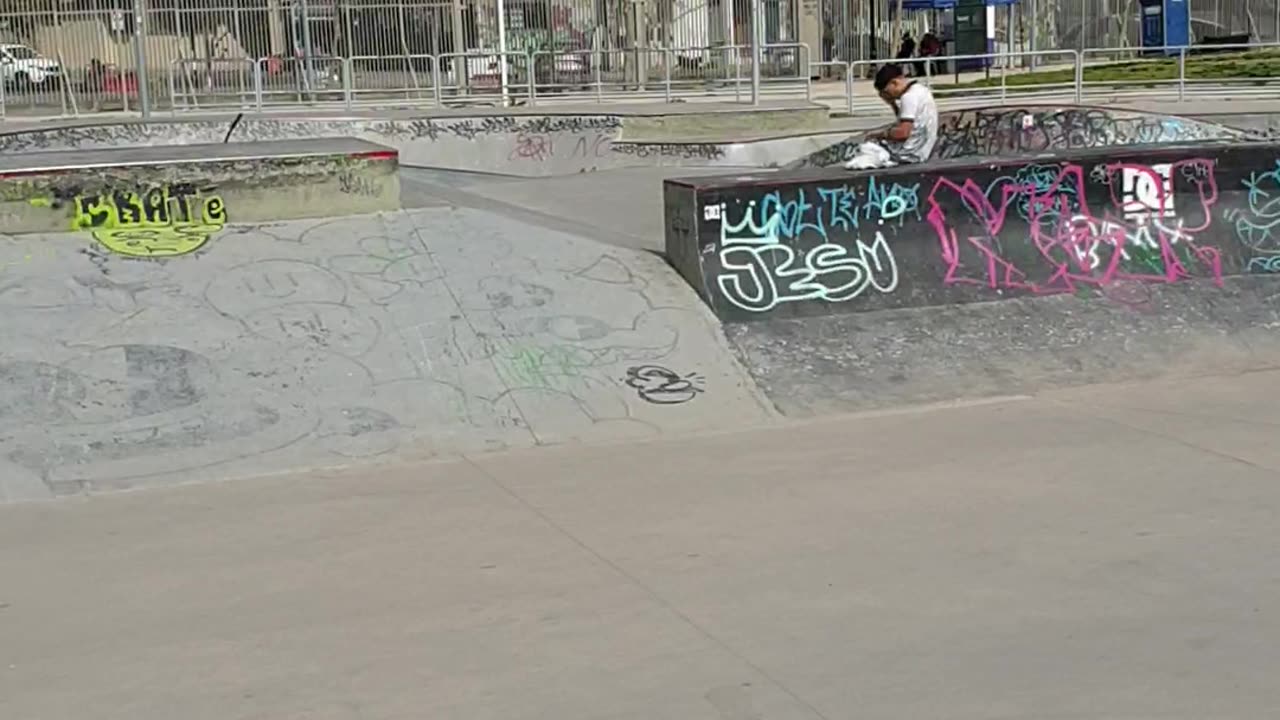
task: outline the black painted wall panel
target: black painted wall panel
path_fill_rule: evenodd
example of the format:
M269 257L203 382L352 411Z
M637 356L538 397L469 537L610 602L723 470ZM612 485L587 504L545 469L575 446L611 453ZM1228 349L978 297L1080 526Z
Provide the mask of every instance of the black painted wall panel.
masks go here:
M725 322L994 300L1017 296L1065 294L1122 296L1126 287L1199 281L1214 283L1226 276L1247 273L1280 273L1280 144L1243 144L1227 146L1137 148L975 165L945 163L929 167L853 173L837 170L780 175L745 185L714 178L668 181L666 195L668 257Z

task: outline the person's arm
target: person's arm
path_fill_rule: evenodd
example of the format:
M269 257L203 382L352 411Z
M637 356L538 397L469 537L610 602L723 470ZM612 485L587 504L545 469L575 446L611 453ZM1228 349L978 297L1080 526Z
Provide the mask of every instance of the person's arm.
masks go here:
M896 142L903 142L910 137L918 111L919 102L916 92L909 92L900 97L900 103L895 103L895 112L898 121L884 133L884 138Z
M906 140L910 137L914 124L914 120L901 119L886 131L882 134L884 138L895 142L902 142Z

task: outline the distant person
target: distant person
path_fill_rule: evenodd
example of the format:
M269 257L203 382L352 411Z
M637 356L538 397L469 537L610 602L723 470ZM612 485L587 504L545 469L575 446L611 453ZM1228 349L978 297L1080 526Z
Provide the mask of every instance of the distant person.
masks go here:
M902 60L909 59L914 55L916 48L916 43L910 32L905 32L901 39L901 44L897 53L894 59Z
M942 56L944 53L943 43L936 34L931 31L925 33L921 39L919 47L919 57L924 58L923 62L917 63L917 66L923 68L926 64L930 64L929 70L929 74L938 75L940 69L938 61L928 59ZM922 70L918 75L926 74Z
M92 111L100 111L102 104L102 96L105 90L106 68L97 57L91 59L84 80L84 92L90 96Z
M915 55L915 38L911 36L911 32L904 32L902 35L902 44L897 47L897 55L893 55L893 59L898 60L911 60L911 55ZM904 62L904 67L909 64Z
M888 130L871 134L859 147L857 154L844 164L847 169L865 169L891 167L898 165L924 163L930 158L937 139L938 118L935 100L927 86L905 76L900 65L891 63L881 67L875 76L874 85L880 97L894 112L896 121Z

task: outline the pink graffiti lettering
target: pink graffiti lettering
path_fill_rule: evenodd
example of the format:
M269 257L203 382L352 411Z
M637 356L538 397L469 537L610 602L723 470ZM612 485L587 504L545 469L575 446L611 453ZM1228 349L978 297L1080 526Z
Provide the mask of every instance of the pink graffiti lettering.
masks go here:
M517 134L514 147L509 156L509 160L526 159L541 162L550 158L553 152L553 142L548 135L521 132Z
M1031 181L1005 177L985 189L971 180L938 179L927 201L927 219L938 235L942 259L946 265L944 283L984 286L993 290L1020 290L1040 294L1074 293L1091 286L1101 290L1119 283L1173 283L1196 276L1207 277L1222 285L1222 260L1217 248L1197 246L1196 235L1208 228L1218 196L1211 160L1191 159L1163 165L1111 164L1095 167L1089 179L1109 186L1111 206L1096 212L1086 201L1086 172L1078 165L1065 164L1055 172L1039 173ZM1014 245L1031 241L1037 266L1025 266L1027 252L1010 252ZM1007 225L1011 211L1015 222Z

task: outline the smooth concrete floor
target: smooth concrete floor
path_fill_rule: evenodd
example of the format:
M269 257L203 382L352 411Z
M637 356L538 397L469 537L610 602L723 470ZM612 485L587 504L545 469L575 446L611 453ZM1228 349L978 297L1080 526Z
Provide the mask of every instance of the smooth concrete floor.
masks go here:
M788 720L802 718L1255 720L1280 716L1280 515L1279 370L1228 377L1186 378L1153 384L1086 388L1000 402L837 418L643 444L542 449L366 473L285 476L0 507L0 719L13 720L555 719Z

